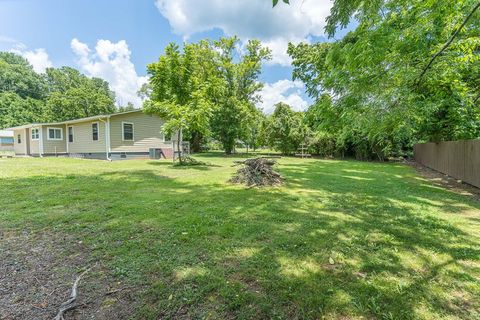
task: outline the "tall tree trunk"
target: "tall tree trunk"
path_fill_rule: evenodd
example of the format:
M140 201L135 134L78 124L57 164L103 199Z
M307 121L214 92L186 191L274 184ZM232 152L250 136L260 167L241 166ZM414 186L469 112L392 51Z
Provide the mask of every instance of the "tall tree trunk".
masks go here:
M183 162L182 155L180 148L181 148L181 130L178 130L177 135L177 144L178 156L179 162L182 166Z
M202 137L200 133L198 132L193 132L192 135L190 142L191 144L191 150L193 153L197 153L201 151L201 147Z
M235 142L235 140L230 138L225 140L224 140L222 144L226 154L229 155L231 155L234 150Z

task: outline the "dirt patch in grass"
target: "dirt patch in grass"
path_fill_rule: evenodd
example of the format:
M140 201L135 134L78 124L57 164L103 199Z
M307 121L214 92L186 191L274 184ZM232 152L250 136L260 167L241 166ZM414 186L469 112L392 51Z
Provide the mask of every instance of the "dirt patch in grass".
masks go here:
M78 275L87 268L92 268L81 280L78 287L77 298L78 305L76 309L66 313L67 319L124 319L133 314L139 294L139 288L130 287L113 279L99 261L92 260L90 250L84 245L80 239L61 234L20 232L4 232L0 231L0 319L8 320L13 319L53 319L58 311L59 306L69 298L73 283Z
M434 184L442 187L454 192L458 194L466 195L480 202L480 188L475 187L464 182L434 170L412 161L407 164L416 169L420 176L430 181Z

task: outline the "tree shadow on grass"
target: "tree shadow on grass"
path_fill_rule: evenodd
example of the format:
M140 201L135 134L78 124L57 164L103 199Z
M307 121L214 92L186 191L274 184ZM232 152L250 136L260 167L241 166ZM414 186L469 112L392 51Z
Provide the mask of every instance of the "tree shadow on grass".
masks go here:
M189 164L181 165L177 163L168 162L164 161L150 161L146 163L153 166L162 166L170 168L168 169L187 170L191 169L196 170L205 171L210 170L215 167L220 167L222 166L210 163L202 163Z
M258 151L247 153L243 152L235 153L228 155L221 151L213 151L209 152L205 152L193 154L193 156L197 156L201 158L234 158L252 158L264 156L269 157L267 156L271 156L278 157L282 155L279 153L275 153Z
M288 182L284 188L249 189L217 183L198 184L168 178L153 170L120 171L94 175L72 175L0 180L6 191L1 197L5 206L0 212L4 225L13 228L52 229L82 235L95 256L112 270L113 275L126 282L148 284L149 289L137 314L138 318L186 318L199 317L226 318L301 318L314 319L324 316L335 318L360 316L399 319L454 317L472 319L478 315L479 273L480 240L463 222L449 220L449 214L460 220L463 210L480 210L480 205L460 196L415 180L408 170L400 166L332 161L322 162L312 161L299 165L280 164L280 170Z

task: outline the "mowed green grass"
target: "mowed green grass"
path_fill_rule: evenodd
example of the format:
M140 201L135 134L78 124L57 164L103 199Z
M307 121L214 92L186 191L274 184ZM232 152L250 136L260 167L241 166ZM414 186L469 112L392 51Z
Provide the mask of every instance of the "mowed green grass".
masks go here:
M124 161L112 162L55 158L33 159L0 159L0 230L12 232L28 229L33 232L65 233L80 237L94 259L100 261L120 281L145 288L134 316L139 319L176 318L253 319L473 319L480 319L480 203L434 185L418 176L412 168L399 164L285 158L279 159L278 169L286 178L286 186L260 189L231 185L227 181L235 170L231 165L234 158L226 158L217 153L196 156L211 165L185 168L172 166L168 161Z

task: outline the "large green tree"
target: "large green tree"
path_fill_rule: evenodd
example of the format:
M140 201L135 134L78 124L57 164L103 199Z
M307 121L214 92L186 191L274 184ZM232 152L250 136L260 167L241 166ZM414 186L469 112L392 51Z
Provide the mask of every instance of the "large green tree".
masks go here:
M273 114L267 117L263 125L263 131L265 142L268 146L287 155L295 153L301 145L302 143L306 143L309 135L308 128L304 125L304 112L295 112L288 104L282 103L277 103L275 107Z
M240 138L244 143L247 149L247 154L250 147L255 151L259 147L260 147L263 141L262 132L262 126L266 118L265 114L259 109L255 108L242 120L242 124L243 128L241 129L242 133L241 138Z
M475 138L480 136L480 110L478 101L480 60L479 44L480 18L478 10L478 0L461 0L453 2L449 0L380 0L360 1L339 0L334 2L326 29L328 35L333 36L338 28L345 27L354 17L358 24L355 30L347 34L343 39L329 43L289 45L289 53L293 59L293 78L302 80L306 84L308 94L320 105L322 96L329 95L332 99L332 108L315 108L323 128L328 124L332 125L330 133L335 135L339 148L360 158L375 158L383 159L388 156L402 154L404 150L410 150L413 143L422 140L442 140ZM332 124L332 116L337 121Z
M246 125L250 120L252 115L256 114L257 110L255 104L260 100L259 92L264 85L258 81L261 70L263 61L270 59L271 54L269 49L261 45L260 41L256 40L251 40L247 43L243 55L238 49L238 39L235 37L231 38L223 38L215 42L215 47L219 53L218 60L216 64L218 68L218 77L220 80L219 90L216 90L215 103L219 106L214 111L212 123L212 130L216 139L221 142L226 153L231 155L237 139L242 140L248 135L248 126Z
M43 122L44 120L43 116L44 108L44 101L35 99L29 97L23 98L19 95L13 92L0 92L0 128L6 128L33 122Z
M108 82L98 78L89 78L82 74L77 70L70 67L63 67L58 69L50 68L46 69L46 77L50 93L46 101L45 115L45 119L49 121L61 121L92 116L100 114L106 114L115 112L114 98L114 94L109 88Z
M26 59L16 54L8 52L0 52L0 92L12 92L18 95L22 98L26 98L28 97L34 99L41 100L45 98L47 94L47 88L44 77L36 73L33 68Z
M205 136L209 135L211 114L215 106L212 100L216 85L216 78L215 69L212 64L215 53L209 42L202 41L197 44L185 44L182 51L177 44L172 43L167 46L164 53L157 62L148 65L149 81L149 99L145 101L144 106L145 112L158 115L166 120L164 128L165 134L177 133L177 143L180 143L180 136L182 132L192 137ZM182 157L178 157L181 163Z
M184 44L182 50L175 44L170 44L158 61L149 65L148 70L150 77L148 87L143 88L142 94L149 97L144 105L146 112L158 114L167 120L165 130L169 132L182 131L190 141L194 151L198 151L204 138L212 136L221 142L227 154L233 151L236 140L241 140L252 143L254 119L258 112L254 104L259 100L258 92L263 86L258 80L261 69L262 61L269 58L269 50L261 46L259 41L249 41L246 46L245 54L240 54L238 50L238 38L223 38L218 41L214 42L204 40L197 43Z
M41 121L43 118L43 111L44 102L47 92L47 87L44 78L35 72L27 60L20 56L9 52L0 52L0 128L10 127L30 122Z
M48 68L45 74L37 74L26 59L16 54L7 52L0 52L0 128L15 126L33 122L39 122L60 121L114 112L116 109L114 103L114 94L109 88L108 82L98 78L90 78L82 74L78 70L68 67L56 68Z

